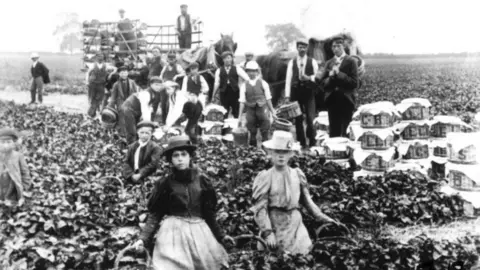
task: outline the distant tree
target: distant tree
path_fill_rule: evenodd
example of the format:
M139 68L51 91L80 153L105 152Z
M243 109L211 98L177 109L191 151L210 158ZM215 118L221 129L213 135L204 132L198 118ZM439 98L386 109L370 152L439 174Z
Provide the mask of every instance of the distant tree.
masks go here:
M295 24L291 23L284 24L278 24L266 25L266 33L265 37L267 40L267 44L271 49L276 50L288 49L298 38L304 38L305 36L301 31Z
M62 13L57 15L61 18L60 19L61 23L58 25L53 33L53 35L58 37L60 40L60 50L63 52L68 52L72 55L76 50L80 50L82 47L82 36L81 34L82 24L77 13Z

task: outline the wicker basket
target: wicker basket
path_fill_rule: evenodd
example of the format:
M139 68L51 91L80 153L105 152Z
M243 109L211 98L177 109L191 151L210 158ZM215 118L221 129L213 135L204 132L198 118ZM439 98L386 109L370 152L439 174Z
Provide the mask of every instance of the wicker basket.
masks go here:
M407 153L402 157L405 159L425 159L429 157L429 148L427 144L422 144L418 142L409 146Z
M466 130L459 125L455 125L443 123L437 123L431 126L430 133L432 137L441 138L446 138L448 133L453 132L465 132Z
M414 120L426 120L430 118L430 109L427 107L417 104L410 106L406 111L402 113L402 119L407 121Z
M222 122L224 121L224 117L225 115L221 112L217 110L213 110L213 109L209 111L205 117L205 120L208 121L218 122Z
M452 144L448 142L447 146L448 160L451 162L463 164L474 164L477 162L476 155L476 149L474 145L470 145L464 148L459 151L454 151L452 148Z
M135 249L133 245L129 245L119 252L119 254L118 254L114 264L114 270L120 270L120 264L121 260L124 256L124 255L127 251ZM150 255L148 250L145 248L143 248L144 251L146 255L146 258L147 260L145 265L137 265L135 269L140 269L139 266L142 267L146 267L143 269L148 270L154 270L152 263L152 259Z
M473 179L471 179L462 172L460 171L454 170L450 170L448 174L449 185L453 188L463 191L480 191L480 186L477 185Z
M383 112L384 113L375 114L367 113L361 114L360 118L361 120L361 127L364 128L386 128L391 127L395 124L395 119L394 115Z
M369 171L380 172L384 172L391 168L395 167L395 161L392 156L392 159L387 161L382 159L382 157L372 153L372 155L371 155L364 160L361 165L363 170Z
M420 125L418 125L413 123L411 124L405 128L401 134L403 139L408 140L421 140L428 139L430 135L429 128L428 124Z
M291 103L285 104L283 105L278 108L277 113L278 118L288 119L287 120L293 119L301 115L302 115L302 113L298 102L296 101Z
M394 143L394 139L393 134L389 136L384 140L383 140L379 137L373 133L368 132L364 134L361 138L361 145L362 149L371 150L386 150L391 147L392 147Z

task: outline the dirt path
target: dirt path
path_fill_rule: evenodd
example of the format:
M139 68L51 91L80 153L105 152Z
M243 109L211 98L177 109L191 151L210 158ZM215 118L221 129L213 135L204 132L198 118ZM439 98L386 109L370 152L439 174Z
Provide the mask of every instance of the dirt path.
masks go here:
M86 95L72 95L52 93L53 94L44 95L43 100L43 104L47 106L52 106L56 110L65 112L78 113L85 113L88 107L88 100ZM30 101L30 92L26 91L22 91L0 90L0 99L7 101L13 101L18 104L28 104Z

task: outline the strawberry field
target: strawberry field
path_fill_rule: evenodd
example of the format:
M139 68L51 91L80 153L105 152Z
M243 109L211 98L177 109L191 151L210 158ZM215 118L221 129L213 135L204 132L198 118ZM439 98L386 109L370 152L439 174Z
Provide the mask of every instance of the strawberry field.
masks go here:
M217 219L229 235L238 239L237 245L228 247L231 269L412 269L421 264L433 264L436 269L447 269L452 262L459 260L465 262L465 269L477 269L480 240L476 234L462 235L455 239L442 240L421 234L413 235L406 241L397 240L387 228L407 228L412 226L447 225L465 218L462 201L457 197L450 197L438 192L439 183L418 175L394 172L382 177L352 179L354 168L346 170L317 158L307 156L295 157L291 162L292 167L299 167L306 173L313 199L325 213L345 224L347 228L340 228L316 222L305 211L304 220L315 243L310 254L303 256L255 250L256 243L251 236L259 234L250 211L253 179L257 173L271 165L266 155L260 150L211 143L199 149L196 162L211 178L215 184L219 200ZM155 176L141 186L124 185L120 176L125 145L116 132L104 130L99 122L87 121L83 115L59 112L49 108L34 108L0 101L0 126L11 126L26 132L21 151L25 154L33 179L33 186L27 194L28 199L22 207L0 205L0 269L81 269L113 269L120 252L138 238L138 230L147 219L145 203L153 182L169 170L168 164L163 161ZM456 114L469 121L480 105L477 90L480 85L480 63L454 60L433 63L419 62L387 63L379 62L369 65L363 86L358 97L361 103L385 100L396 102L406 97L424 97L430 100L436 112ZM121 269L144 269L145 255L127 251L118 262Z

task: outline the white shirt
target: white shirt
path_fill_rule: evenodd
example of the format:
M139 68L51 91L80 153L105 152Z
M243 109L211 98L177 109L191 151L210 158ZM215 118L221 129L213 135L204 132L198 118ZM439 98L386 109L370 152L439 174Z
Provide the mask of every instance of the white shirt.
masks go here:
M38 62L39 61L35 61L34 63L33 61L32 67L35 68Z
M268 83L260 78L258 75L254 80L250 80L244 83L240 86L240 90L239 95L240 95L239 100L240 103L245 103L246 101L246 85L247 83L251 85L251 86L255 86L258 80L262 80L261 81L266 99L267 100L271 100L272 98L270 88Z
M170 65L168 64L164 66L159 77L163 79L164 74L167 70L170 71L174 68ZM177 75L185 75L185 72L181 65L177 64L174 65L176 65Z
M238 66L236 66L237 73L239 77L243 79L244 81L248 81L250 80L248 75L243 68L244 67ZM214 86L214 90L218 90L218 88L220 85L220 76L221 68L218 68L215 73L215 79ZM228 74L231 69L231 67L228 67L228 69L225 65L225 67L227 74ZM239 87L241 87L242 83L240 79L239 82Z
M151 115L153 111L153 108L150 106L149 105L151 97L149 91L141 91L137 93L137 98L139 99L141 106L141 117L143 121L151 121Z
M299 75L304 74L307 60L307 56L302 57L298 56L296 58L289 61L287 69L287 72L285 84L285 97L290 97L291 91L291 85L293 73L293 61L295 60L296 63L299 71ZM313 71L313 75L310 76L310 80L315 83L315 75L317 74L318 70L318 62L314 59L312 58Z
M344 51L340 57L335 56L337 55L334 56L336 64L336 65L340 65L343 61L344 57L345 59L346 54Z
M178 30L183 31L184 31L186 26L186 17L184 15L180 15L180 29ZM192 19L192 17L190 14L190 25L193 26L193 25L197 20L198 22L198 18Z
M166 121L166 125L170 127L179 119L182 114L184 104L188 101L187 97L183 91L177 91L171 95L169 98L169 107L167 116Z
M144 143L140 141L139 142L139 146L136 151L134 157L134 171L139 169L139 165L140 153L141 148L145 146L148 142L148 141Z

